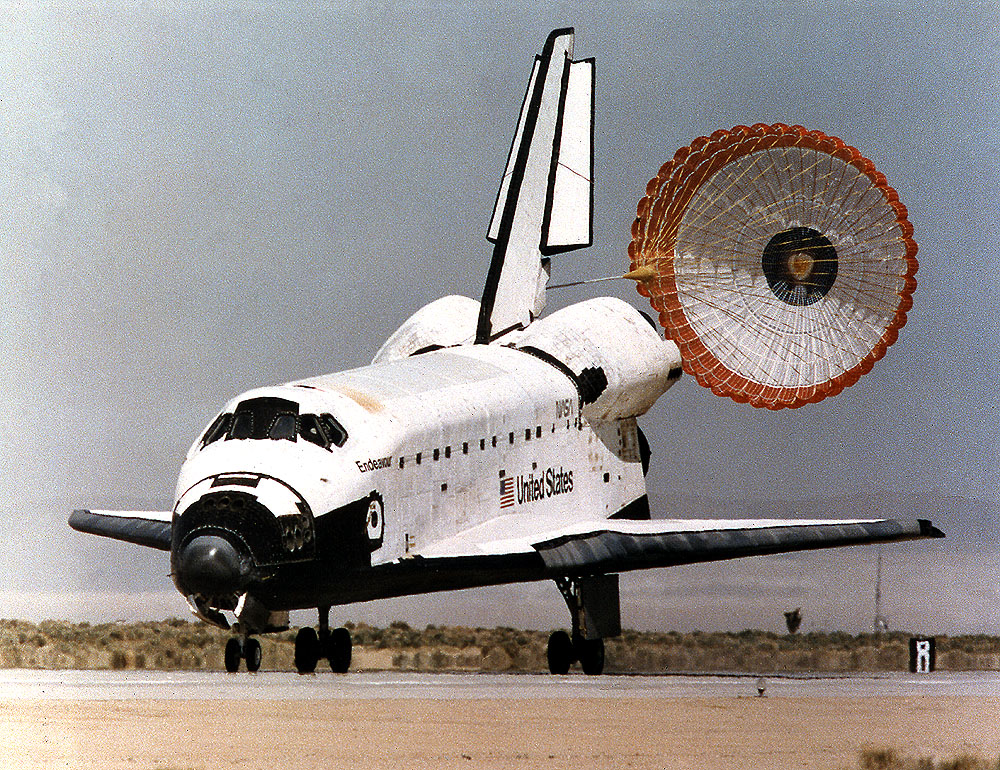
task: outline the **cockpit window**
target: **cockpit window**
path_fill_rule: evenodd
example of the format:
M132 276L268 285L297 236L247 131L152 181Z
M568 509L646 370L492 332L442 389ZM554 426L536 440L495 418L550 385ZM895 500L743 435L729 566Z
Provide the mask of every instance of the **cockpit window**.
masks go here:
M329 443L320 424L319 420L316 415L307 414L301 416L299 422L300 426L299 431L302 438L324 448L329 448Z
M242 401L236 408L230 435L230 439L254 439L283 438L294 440L295 428L295 419L298 414L299 406L297 402L277 397L258 397ZM272 435L277 427L278 435Z
M319 419L323 427L330 442L338 447L342 447L346 441L348 436L346 431L340 423L331 415L326 413L321 415Z
M292 414L280 414L273 419L268 438L276 440L287 440L294 441L296 438L296 416Z
M253 429L254 421L252 412L247 411L237 411L232 420L232 426L228 438L233 439L248 439L253 437Z
M222 438L229 430L233 415L229 413L223 413L216 418L204 435L202 442L202 447Z
M342 447L349 436L341 424L330 414L298 414L299 405L293 401L272 397L259 397L241 402L233 413L225 413L216 418L203 435L202 448L223 438L241 440L251 439L286 440L295 442L300 438L329 450L333 446Z

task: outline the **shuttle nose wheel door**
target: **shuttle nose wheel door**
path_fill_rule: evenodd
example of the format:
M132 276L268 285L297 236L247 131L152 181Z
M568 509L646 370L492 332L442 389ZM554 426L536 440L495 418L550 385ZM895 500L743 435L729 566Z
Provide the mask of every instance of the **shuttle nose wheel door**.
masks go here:
M349 669L352 657L352 643L350 632L345 628L329 629L329 607L321 607L319 611L319 632L310 627L301 627L296 636L294 658L296 669L300 674L314 673L320 659L326 657L334 673L346 673Z

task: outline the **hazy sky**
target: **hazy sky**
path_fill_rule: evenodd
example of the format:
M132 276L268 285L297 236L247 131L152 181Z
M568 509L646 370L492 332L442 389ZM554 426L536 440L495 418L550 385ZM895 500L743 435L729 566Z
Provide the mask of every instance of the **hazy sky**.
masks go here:
M73 533L65 520L75 507L169 507L182 454L226 399L247 388L363 365L410 312L446 293L479 297L491 251L484 237L533 57L554 27L576 26L576 56L597 58L595 246L554 261L553 282L603 276L626 270L629 227L646 183L677 148L717 129L758 122L798 123L840 137L876 162L908 207L920 248L915 303L899 342L869 376L834 399L795 411L760 411L716 397L685 376L642 421L654 450L650 497L665 514L677 499L733 505L839 497L907 507L912 500L950 505L946 542L885 549L890 620L931 631L1000 630L998 418L998 250L1000 155L1000 12L992 1L943 10L935 3L730 2L278 3L0 3L0 345L0 616L105 618L185 615L186 608L169 581L166 555ZM627 578L623 599L626 626L779 629L781 605L804 605L805 628L865 628L870 622L874 548L653 572ZM415 623L565 624L559 594L546 585L473 592L345 610L337 621L401 616ZM576 289L549 292L549 310L598 292ZM644 301L625 283L598 286L645 309Z

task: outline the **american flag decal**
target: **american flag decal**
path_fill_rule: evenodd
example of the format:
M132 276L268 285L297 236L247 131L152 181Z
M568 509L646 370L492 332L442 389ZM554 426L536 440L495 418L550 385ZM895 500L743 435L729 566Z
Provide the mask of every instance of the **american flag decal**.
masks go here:
M514 506L514 477L502 477L500 480L500 508L506 508Z

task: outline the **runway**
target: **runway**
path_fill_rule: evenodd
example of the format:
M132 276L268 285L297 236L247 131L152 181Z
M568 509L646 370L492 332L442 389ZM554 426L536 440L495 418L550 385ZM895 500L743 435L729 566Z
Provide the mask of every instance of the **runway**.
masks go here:
M768 677L766 697L756 697L756 676L631 676L435 675L412 673L358 673L301 677L290 673L242 674L78 671L1 671L0 684L0 767L39 770L122 770L246 768L309 770L320 767L372 770L456 769L469 770L578 770L590 768L638 768L642 770L724 770L752 766L776 770L845 770L858 767L859 752L867 747L891 747L908 756L951 759L963 753L1000 757L1000 673L817 677Z
M0 674L0 699L47 700L284 700L384 700L407 699L452 700L504 698L517 700L591 698L687 699L717 697L757 697L758 675L612 675L596 677L507 674L437 674L394 672L300 675L288 672L268 672L228 674L216 672L2 670ZM780 675L764 677L765 697L970 697L1000 696L1000 672L937 672L930 674L893 673L829 675Z

